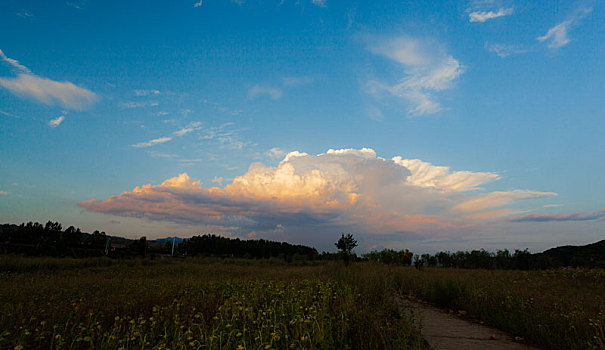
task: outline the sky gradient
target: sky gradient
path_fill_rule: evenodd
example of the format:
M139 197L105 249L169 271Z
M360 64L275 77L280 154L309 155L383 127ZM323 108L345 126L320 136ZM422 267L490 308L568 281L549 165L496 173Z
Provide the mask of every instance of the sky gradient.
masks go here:
M605 8L598 1L383 1L369 2L317 0L286 1L218 0L164 2L76 0L60 2L6 0L0 6L0 222L53 221L131 238L216 233L232 237L261 238L306 244L331 251L341 232L352 232L359 241L358 253L378 248L410 249L417 253L476 248L541 250L562 244L586 244L605 238Z

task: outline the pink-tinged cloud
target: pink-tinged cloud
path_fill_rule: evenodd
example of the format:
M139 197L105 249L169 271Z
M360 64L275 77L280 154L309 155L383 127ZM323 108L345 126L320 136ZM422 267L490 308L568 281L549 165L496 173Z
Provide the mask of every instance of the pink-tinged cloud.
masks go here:
M419 160L410 160L399 157L388 159L377 156L373 149L364 148L332 150L317 155L295 152L287 154L276 168L253 162L245 174L237 177L226 188L204 187L184 173L156 185L147 184L104 200L91 199L78 204L87 211L125 217L133 217L195 225L211 225L229 228L234 233L257 236L263 233L281 234L285 232L337 232L342 229L369 234L396 234L406 236L421 236L431 232L456 232L474 225L474 221L515 213L509 209L498 210L498 206L509 205L519 199L549 197L556 194L531 191L480 192L480 185L499 179L498 174L466 171L452 171L447 167L435 166Z
M586 221L597 220L605 217L605 208L602 208L600 212L594 213L585 214L579 213L557 214L532 214L520 217L511 218L509 221L516 222L554 222L577 221Z

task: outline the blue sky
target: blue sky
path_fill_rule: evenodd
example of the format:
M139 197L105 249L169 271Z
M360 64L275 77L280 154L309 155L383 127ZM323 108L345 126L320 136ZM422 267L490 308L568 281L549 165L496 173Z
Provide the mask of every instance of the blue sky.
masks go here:
M342 231L357 235L362 253L373 247L410 248L417 252L478 248L528 248L535 251L562 244L584 244L605 238L605 162L605 88L605 7L598 1L377 1L373 2L212 0L194 1L81 1L50 2L6 0L0 7L0 221L14 223L55 220L91 231L96 229L130 237L189 236L210 231L230 236L284 240L330 250Z

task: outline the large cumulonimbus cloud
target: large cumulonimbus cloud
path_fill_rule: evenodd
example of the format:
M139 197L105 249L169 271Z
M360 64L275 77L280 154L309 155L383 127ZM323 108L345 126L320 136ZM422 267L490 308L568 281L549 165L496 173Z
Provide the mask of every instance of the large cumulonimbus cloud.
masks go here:
M316 155L290 151L275 168L254 162L245 174L234 179L232 183L223 188L203 186L184 173L156 185L147 184L104 200L93 199L79 203L84 210L105 214L198 225L209 225L228 228L239 233L266 232L279 227L281 232L292 228L299 232L312 228L316 233L346 227L361 233L421 235L425 232L442 232L455 231L478 222L520 212L510 206L517 200L556 196L556 193L521 190L486 192L479 187L500 177L490 172L451 171L448 167L436 166L420 160L397 157L387 159L377 156L373 149L364 148L335 150Z

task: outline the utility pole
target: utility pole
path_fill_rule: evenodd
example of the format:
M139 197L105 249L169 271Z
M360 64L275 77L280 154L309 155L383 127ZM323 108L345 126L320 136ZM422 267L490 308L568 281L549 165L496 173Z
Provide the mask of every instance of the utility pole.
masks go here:
M171 256L174 256L174 252L175 242L176 237L173 237L172 246Z

